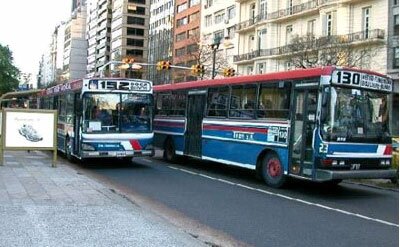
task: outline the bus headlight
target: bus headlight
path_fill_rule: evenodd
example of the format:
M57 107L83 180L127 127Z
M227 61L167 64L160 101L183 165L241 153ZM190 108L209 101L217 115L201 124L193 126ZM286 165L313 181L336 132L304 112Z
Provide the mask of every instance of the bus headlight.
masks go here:
M95 151L95 148L91 145L84 143L82 145L82 150L87 151Z

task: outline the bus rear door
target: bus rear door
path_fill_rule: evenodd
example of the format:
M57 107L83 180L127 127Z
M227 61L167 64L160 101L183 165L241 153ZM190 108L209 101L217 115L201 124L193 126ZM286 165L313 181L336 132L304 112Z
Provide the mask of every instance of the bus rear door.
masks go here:
M186 129L184 137L185 138L184 155L192 156L201 158L202 152L202 122L205 108L206 98L206 91L188 91L188 99L186 119Z
M318 92L316 87L305 87L300 84L299 87L294 88L294 100L292 110L292 116L290 150L291 162L289 162L289 173L311 178L313 175L314 167L313 142L313 132L315 128L316 119L317 99Z

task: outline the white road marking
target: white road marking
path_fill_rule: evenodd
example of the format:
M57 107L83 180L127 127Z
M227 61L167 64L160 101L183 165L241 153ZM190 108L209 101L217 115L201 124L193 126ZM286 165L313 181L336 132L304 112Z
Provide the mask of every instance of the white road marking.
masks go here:
M327 206L317 203L315 203L296 198L273 192L257 188L255 188L245 185L239 183L235 183L230 181L218 178L213 177L199 173L171 166L167 166L171 169L178 170L189 174L198 176L217 181L231 185L232 185L247 189L254 191L256 191L270 195L275 196L289 200L304 204L321 208L332 211L360 218L367 220L372 221L391 226L398 227L400 226L397 224L382 220L378 219L347 211Z

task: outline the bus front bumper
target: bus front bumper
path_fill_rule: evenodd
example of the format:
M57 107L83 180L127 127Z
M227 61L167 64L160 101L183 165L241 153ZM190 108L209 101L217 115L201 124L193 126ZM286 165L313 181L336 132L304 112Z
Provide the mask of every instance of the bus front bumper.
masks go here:
M151 150L131 151L83 151L82 154L82 158L116 158L131 157L135 157L150 156L150 157L154 156L154 151L152 148Z
M384 170L379 169L371 170L349 170L343 171L327 170L317 169L316 174L316 180L319 181L327 181L335 179L388 179L393 178L397 176L397 170L392 169Z

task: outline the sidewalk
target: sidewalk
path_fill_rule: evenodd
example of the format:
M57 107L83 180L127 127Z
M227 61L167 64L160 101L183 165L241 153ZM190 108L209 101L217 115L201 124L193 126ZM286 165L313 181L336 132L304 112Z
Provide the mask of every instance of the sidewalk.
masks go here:
M28 152L22 151L16 152L6 151L4 166L0 166L0 246L140 246L206 246L206 245L165 221L145 209L133 204L122 197L112 192L101 184L79 173L59 160L56 168L51 168L51 156L45 153L37 151Z

